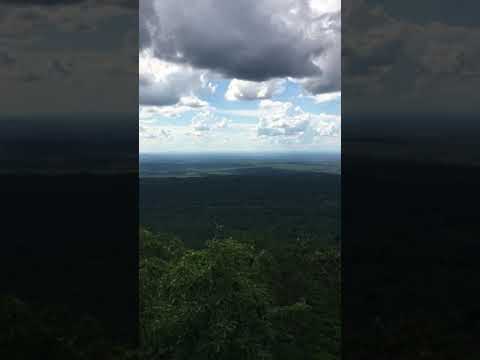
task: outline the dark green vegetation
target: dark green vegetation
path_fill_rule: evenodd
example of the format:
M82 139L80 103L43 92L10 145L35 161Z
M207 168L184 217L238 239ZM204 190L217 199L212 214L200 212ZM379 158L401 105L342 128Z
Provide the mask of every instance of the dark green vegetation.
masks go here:
M339 239L340 219L340 176L331 174L299 173L295 172L279 173L271 170L251 175L231 176L214 176L183 178L140 178L140 223L155 231L172 233L180 237L188 247L198 248L203 246L206 240L212 238L218 226L222 227L225 234L234 238L254 240L259 247L274 247L300 237L310 237L316 243L332 243Z
M340 258L339 254L340 196L340 175L323 171L312 157L301 161L282 157L265 159L239 159L227 156L212 160L179 158L141 163L140 196L140 222L143 226L140 231L140 283L142 356L147 359L269 359L276 360L307 359L327 360L340 358ZM338 162L329 164L338 169Z
M157 235L142 229L140 233L140 287L141 311L140 316L143 359L314 359L323 360L339 358L340 322L340 261L338 249L334 247L319 247L307 240L294 240L280 250L258 250L252 242L238 241L231 238L215 237L201 250L188 250L180 240L168 235Z

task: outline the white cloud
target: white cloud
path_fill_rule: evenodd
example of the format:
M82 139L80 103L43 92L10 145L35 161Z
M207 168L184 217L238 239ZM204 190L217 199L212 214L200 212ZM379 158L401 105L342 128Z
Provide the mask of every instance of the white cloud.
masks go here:
M214 131L221 131L227 128L229 124L229 120L227 118L219 116L210 110L206 110L198 113L192 118L191 124L187 134L192 135L197 137L210 135Z
M209 106L208 102L204 101L193 95L189 95L191 96L185 96L180 98L179 102L175 105L182 106L183 106L196 109L205 108Z
M139 110L139 116L140 120L146 120L151 119L157 117L165 117L172 118L177 117L184 113L191 111L196 111L204 109L209 109L210 107L208 103L192 95L190 96L185 96L180 98L177 103L173 105L163 106L150 106L140 105Z
M150 51L146 50L139 54L139 101L141 105L158 106L169 106L177 104L181 99L196 98L195 94L203 90L210 91L215 87L208 79L207 72L203 70L197 70L188 65L176 64L161 60L152 56Z
M222 129L226 128L229 125L230 121L228 119L224 118L223 118L214 125L215 128Z
M341 9L341 0L310 0L309 3L310 6L315 13L319 15L326 13L340 11Z
M340 117L335 115L307 113L293 104L267 100L263 100L258 110L258 123L250 123L231 120L213 111L200 111L194 116L189 124L179 124L162 120L149 120L141 122L140 152L176 151L263 151L297 149L313 149L338 148L340 140Z
M257 118L259 115L259 110L257 109L217 109L217 113L232 116L244 117L253 118Z
M241 100L248 100L267 99L284 91L285 87L285 80L281 79L276 79L260 82L232 79L225 94L225 98L230 101Z
M341 99L341 93L340 91L338 92L327 93L309 96L315 103L324 103L333 101Z
M229 121L227 126L223 128L217 127L220 122L214 123L210 123L202 124L198 122L194 125L165 125L156 123L146 124L151 128L155 127L166 131L169 135L168 137L160 136L153 138L140 137L140 152L156 152L163 151L188 152L209 151L250 151L268 148L269 147L262 147L255 134L256 130L254 124L235 123ZM203 131L194 132L193 128L194 126L206 128Z
M171 133L172 132L167 129L158 127L154 125L148 124L141 124L139 127L139 135L140 139L144 141L155 140L164 139L168 139L171 137Z
M292 103L267 100L262 100L260 104L260 113L259 122L257 126L257 135L261 138L285 144L315 144L322 140L323 137L339 137L340 133L340 117L336 115L326 114L316 114L308 113Z

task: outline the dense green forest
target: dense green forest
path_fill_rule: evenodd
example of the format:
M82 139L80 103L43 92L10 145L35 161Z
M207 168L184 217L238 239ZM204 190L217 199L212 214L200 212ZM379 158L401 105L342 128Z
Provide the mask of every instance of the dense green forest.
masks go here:
M274 360L307 359L327 360L340 358L340 176L336 174L279 170L271 167L221 175L208 173L204 176L178 177L140 177L140 266L141 336L143 357L149 359L270 359Z
M226 234L237 239L254 240L259 247L271 248L290 241L298 237L309 237L316 243L337 243L340 237L340 176L335 174L317 173L280 172L273 170L269 170L246 175L216 175L200 177L178 178L140 178L140 223L154 231L164 233L172 233L181 238L188 247L201 248L216 232L218 226L222 226Z
M202 249L188 249L178 238L167 234L156 234L141 228L140 233L140 315L143 358L154 359L338 359L340 350L340 258L338 248L331 246L318 246L308 239L297 239L277 250L258 249L253 242L215 235Z

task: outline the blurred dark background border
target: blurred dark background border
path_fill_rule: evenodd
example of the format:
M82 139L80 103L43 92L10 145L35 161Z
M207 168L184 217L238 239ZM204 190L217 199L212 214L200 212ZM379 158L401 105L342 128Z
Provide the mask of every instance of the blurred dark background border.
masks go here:
M479 9L475 3L439 1L403 1L345 0L342 4L342 159L343 359L474 359L479 350L475 339L480 329L480 295L478 255L480 230L477 219L479 172L479 151L476 145L480 129L478 121L479 103L475 94L480 79L477 62L479 25L471 15Z
M19 358L30 358L26 351L30 347L36 356L52 358L71 358L70 349L77 358L91 358L91 352L111 351L117 346L128 348L136 345L138 326L138 3L131 1L60 1L0 1L0 70L2 94L0 102L0 166L1 240L0 255L1 353L11 358L15 351L23 351ZM16 347L9 346L16 341Z

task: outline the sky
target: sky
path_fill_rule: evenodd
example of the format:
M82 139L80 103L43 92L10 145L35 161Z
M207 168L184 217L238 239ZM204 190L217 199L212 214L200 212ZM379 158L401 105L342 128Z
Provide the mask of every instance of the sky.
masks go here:
M140 153L181 152L203 152L340 151L341 117L341 39L340 0L244 0L240 1L198 0L194 2L185 0L144 0L140 2L139 32L139 133Z

